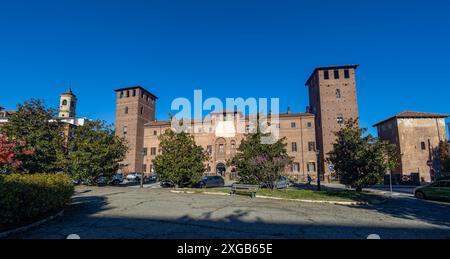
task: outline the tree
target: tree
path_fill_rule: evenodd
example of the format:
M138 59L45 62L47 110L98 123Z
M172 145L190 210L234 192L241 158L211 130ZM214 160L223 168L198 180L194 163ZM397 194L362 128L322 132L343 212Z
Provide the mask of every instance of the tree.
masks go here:
M21 170L31 173L42 172L50 173L59 171L57 164L58 154L63 151L63 137L62 130L59 124L51 121L56 113L53 109L47 108L41 100L33 99L20 105L19 103L17 112L9 117L9 122L0 129L1 133L7 136L10 142L14 144L13 150L17 160L22 161Z
M441 171L446 172L446 173L450 172L450 158L449 145L444 141L440 141L436 151L436 158L438 159Z
M11 170L19 167L22 163L21 161L16 158L16 153L12 150L16 147L15 146L14 144L9 142L6 136L2 135L0 135L0 173L3 172L7 172L11 171Z
M103 121L87 121L83 126L79 126L71 129L72 133L68 144L67 153L60 158L60 163L65 172L71 175L73 179L80 179L88 183L92 183L99 174L109 177L116 173L119 168L119 162L124 159L128 148L126 142L123 138L116 136L111 126L107 126Z
M178 186L195 183L199 181L205 171L205 163L208 159L208 155L201 146L197 146L192 136L184 132L176 133L169 129L165 131L165 133L159 136L161 152L152 161L154 165L154 169L162 180L169 180L173 182Z
M242 141L235 156L228 161L228 165L235 166L237 174L240 176L240 182L259 185L263 183L274 189L274 182L278 180L285 168L292 163L292 158L287 154L285 138L280 139L272 144L262 144L261 137L266 136L259 132L252 134L248 134Z
M383 141L378 140L369 134L364 136L367 129L363 128L359 128L356 120L351 119L347 121L342 129L335 133L336 137L336 141L333 145L333 149L328 155L328 162L334 165L335 171L341 182L347 186L354 188L358 191L362 191L362 188L382 182L385 174L396 167L398 159L395 146Z

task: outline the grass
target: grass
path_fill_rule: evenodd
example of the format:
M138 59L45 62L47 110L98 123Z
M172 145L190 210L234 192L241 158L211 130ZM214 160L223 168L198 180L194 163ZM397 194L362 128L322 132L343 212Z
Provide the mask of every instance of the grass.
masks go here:
M373 202L382 201L384 198L378 195L372 193L364 192L358 192L351 190L328 190L320 191L300 189L283 189L279 190L259 189L257 195L267 196L280 198L293 199L311 200L320 201L346 201L359 202ZM230 193L230 188L211 188L209 189L182 189L196 193L212 192L225 193Z

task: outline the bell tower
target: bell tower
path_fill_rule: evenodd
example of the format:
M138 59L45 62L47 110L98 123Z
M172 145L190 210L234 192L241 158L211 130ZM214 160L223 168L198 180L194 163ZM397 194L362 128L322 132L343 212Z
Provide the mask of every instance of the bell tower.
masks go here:
M71 118L75 117L76 111L76 105L77 101L76 96L72 91L70 87L68 90L60 95L60 101L58 117L61 118Z

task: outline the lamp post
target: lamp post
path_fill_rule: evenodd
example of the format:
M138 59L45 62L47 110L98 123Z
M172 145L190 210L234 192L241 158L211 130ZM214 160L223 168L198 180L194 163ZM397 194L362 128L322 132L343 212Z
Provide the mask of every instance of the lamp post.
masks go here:
M319 166L320 162L320 152L317 148L316 152L317 158L317 164L318 162L317 166L316 171L317 169L317 190L320 191L321 191L321 183Z
M145 170L144 172L144 167L142 164L142 171L143 171L141 176L140 179L140 188L143 188L143 182ZM143 162L145 162L145 159L146 153L144 148L141 153L141 154L143 158Z

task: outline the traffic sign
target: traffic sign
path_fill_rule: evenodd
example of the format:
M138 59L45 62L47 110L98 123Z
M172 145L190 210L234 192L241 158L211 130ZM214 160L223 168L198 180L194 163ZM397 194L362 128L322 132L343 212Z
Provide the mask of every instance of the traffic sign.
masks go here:
M329 168L330 171L334 171L334 166L330 165Z

